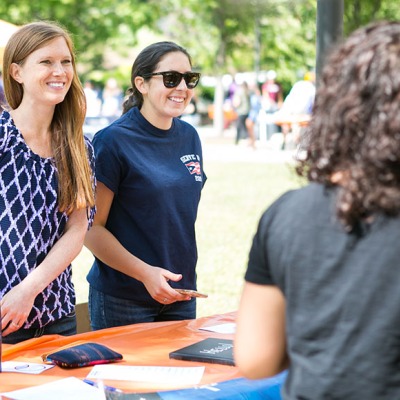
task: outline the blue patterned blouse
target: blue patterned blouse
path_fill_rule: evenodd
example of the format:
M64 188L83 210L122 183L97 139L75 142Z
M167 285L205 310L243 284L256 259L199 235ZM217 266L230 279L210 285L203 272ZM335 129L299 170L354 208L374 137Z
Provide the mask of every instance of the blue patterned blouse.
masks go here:
M20 132L16 127L8 111L3 111L0 117L0 292L2 296L18 284L33 270L42 262L52 247L63 234L68 217L66 213L58 212L57 193L58 186L57 171L53 158L42 158L30 150ZM25 329L42 327L69 314L74 310L75 294L72 278L71 264L67 269L60 275L41 293L36 297L33 308L24 326ZM86 139L88 155L93 174L94 168L94 153L91 143ZM88 227L92 222L96 208L91 208L88 217ZM92 176L93 188L95 184L94 176Z

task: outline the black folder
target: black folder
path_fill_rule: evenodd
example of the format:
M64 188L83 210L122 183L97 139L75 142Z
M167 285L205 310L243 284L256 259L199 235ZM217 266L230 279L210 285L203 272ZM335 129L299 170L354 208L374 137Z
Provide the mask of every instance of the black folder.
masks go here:
M233 357L233 340L212 338L208 338L185 347L184 347L170 353L169 356L172 359L201 362L212 363L234 366L235 365Z

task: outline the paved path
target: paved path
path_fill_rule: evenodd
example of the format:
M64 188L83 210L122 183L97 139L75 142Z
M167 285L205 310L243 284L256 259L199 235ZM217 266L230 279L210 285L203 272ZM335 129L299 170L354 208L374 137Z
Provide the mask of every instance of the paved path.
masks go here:
M242 140L235 146L235 129L231 129L225 130L222 137L216 135L212 126L202 126L197 128L203 145L204 160L227 162L233 161L240 162L267 163L294 163L295 150L280 150L282 138L280 134L276 134L267 142L257 141L255 150L249 147L246 140Z

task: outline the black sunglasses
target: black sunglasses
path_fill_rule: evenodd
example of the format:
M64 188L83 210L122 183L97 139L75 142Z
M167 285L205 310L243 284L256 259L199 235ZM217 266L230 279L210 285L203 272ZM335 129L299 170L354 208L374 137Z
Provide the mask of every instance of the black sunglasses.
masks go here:
M188 89L194 89L197 85L199 81L201 74L197 72L192 72L180 73L176 71L167 71L165 72L156 72L142 77L149 78L153 76L159 75L163 75L163 83L166 88L174 88L178 86L182 80L182 77L185 81L186 85Z

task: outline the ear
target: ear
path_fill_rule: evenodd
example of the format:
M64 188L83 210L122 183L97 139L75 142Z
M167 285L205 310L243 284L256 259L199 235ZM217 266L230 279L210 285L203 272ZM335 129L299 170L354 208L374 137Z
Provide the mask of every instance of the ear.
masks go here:
M21 69L20 65L19 65L16 63L12 63L9 68L9 71L12 78L19 83L22 84Z
M148 90L148 84L143 77L139 76L138 76L134 78L134 83L138 91L142 94L147 94Z

